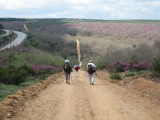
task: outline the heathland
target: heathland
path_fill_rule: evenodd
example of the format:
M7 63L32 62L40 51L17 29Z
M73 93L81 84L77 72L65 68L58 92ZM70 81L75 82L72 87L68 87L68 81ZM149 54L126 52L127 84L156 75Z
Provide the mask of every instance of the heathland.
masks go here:
M14 93L20 89L23 89L40 81L45 79L55 73L62 71L63 63L66 58L70 60L72 66L78 63L78 57L76 49L76 38L80 41L82 68L85 69L87 63L91 58L99 70L98 75L100 82L104 84L104 80L109 80L114 83L117 83L121 85L127 85L127 88L132 88L140 91L154 101L159 101L160 99L159 87L160 59L159 53L160 53L160 20L101 20L79 19L8 19L0 18L0 24L3 29L20 31L27 34L26 38L19 46L1 51L0 52L0 100L3 100L7 96ZM75 81L74 85L83 91L87 95L82 86L86 89L83 79L78 78L79 83ZM1 36L0 46L3 44L7 44L6 36ZM82 101L87 98L80 93L76 95L77 100L80 94ZM144 80L139 79L139 75L145 76ZM138 76L137 78L131 78L131 85L129 80L127 79L134 76ZM105 90L99 87L98 91L103 91ZM60 85L64 87L61 79ZM154 83L146 83L147 80ZM93 93L91 89L87 91ZM93 97L88 95L89 99ZM98 99L102 102L104 99ZM12 36L9 41L14 38ZM86 74L82 71L82 75ZM79 110L80 114L83 111ZM98 97L102 98L103 95ZM82 85L81 87L77 85Z
M117 71L121 72L132 69L139 70L152 70L153 64L155 60L158 56L160 52L160 21L156 20L99 20L77 19L11 19L5 19L1 18L0 21L1 27L5 29L21 31L26 33L27 37L24 41L19 47L8 50L2 51L0 52L1 58L0 62L1 66L1 74L8 74L2 78L2 82L6 83L19 84L27 79L27 76L30 77L34 76L32 75L39 76L37 72L47 74L50 72L43 70L44 69L51 70L50 73L53 73L53 71L59 71L63 65L64 58L68 58L71 62L72 66L78 64L76 46L76 39L80 40L81 49L81 53L83 64L84 69L89 59L92 59L99 69L105 69L107 68L111 71ZM15 83L9 80L10 78L6 77L11 71L13 74L13 70L16 75L9 76L14 79L17 77L22 79ZM19 69L25 69L23 73L17 75L16 74ZM7 39L6 35L3 39ZM21 76L26 76L25 79Z

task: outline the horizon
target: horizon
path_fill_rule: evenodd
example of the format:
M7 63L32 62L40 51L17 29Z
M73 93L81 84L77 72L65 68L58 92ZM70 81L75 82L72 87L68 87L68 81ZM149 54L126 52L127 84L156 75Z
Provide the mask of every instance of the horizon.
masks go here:
M64 19L68 20L66 19L70 20L68 19L79 20L96 20L99 21L97 20L106 21L144 21L142 20L147 21L160 21L160 19L96 19L82 18L25 18L11 17L0 17L0 19L34 19L32 20L37 19Z

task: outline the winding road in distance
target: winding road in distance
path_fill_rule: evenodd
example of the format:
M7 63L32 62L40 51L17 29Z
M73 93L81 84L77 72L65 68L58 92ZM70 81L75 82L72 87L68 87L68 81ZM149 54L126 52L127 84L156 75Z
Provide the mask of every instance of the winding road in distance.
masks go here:
M26 37L26 34L18 31L13 31L16 35L17 33L17 38L15 39L10 43L1 48L0 47L0 51L6 49L7 48L11 48L11 47L19 45ZM7 36L9 34L10 30L4 30L7 32Z
M0 36L5 36L9 35L10 31L11 30L2 30L6 32L5 34L1 35Z

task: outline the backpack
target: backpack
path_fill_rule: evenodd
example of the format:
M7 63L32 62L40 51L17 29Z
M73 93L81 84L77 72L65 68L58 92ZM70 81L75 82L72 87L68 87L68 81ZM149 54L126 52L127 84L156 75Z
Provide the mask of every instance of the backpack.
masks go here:
M78 66L76 66L75 68L76 72L78 70Z
M89 74L93 74L95 72L94 68L90 63L88 66L88 72Z
M70 66L69 62L68 62L64 64L64 71L68 73L70 73L72 71Z

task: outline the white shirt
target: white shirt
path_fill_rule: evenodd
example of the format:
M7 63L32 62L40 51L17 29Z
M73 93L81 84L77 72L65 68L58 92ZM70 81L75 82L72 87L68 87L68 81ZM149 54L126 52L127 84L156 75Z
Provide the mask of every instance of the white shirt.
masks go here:
M92 65L94 69L95 67L96 69L96 65L92 63L88 63L87 65L87 69L88 69L88 65Z

